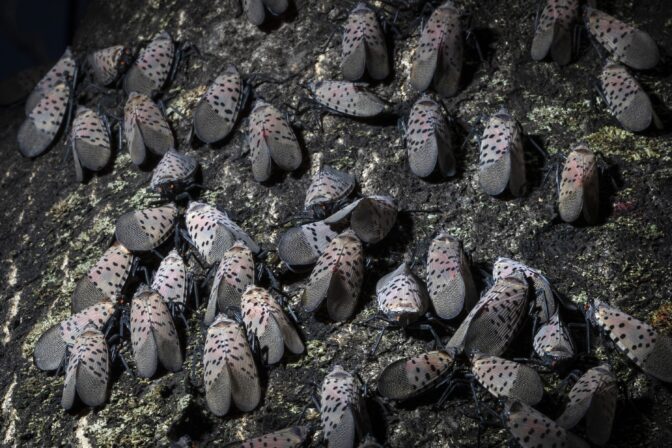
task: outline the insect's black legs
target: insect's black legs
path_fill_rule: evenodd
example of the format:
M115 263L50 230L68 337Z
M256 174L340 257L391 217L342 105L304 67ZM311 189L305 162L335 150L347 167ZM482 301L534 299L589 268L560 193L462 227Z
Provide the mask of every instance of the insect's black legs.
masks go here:
M374 357L377 351L379 345L384 334L388 327L389 326L383 326L380 330L380 331L368 355L371 359L372 358Z

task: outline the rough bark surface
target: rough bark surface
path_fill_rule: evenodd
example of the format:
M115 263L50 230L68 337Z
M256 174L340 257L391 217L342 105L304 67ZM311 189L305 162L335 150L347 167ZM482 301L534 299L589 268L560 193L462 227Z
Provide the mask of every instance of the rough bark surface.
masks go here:
M432 341L424 335L391 332L384 336L379 355L371 361L365 357L376 331L356 324L376 313L374 283L419 247L422 258L432 234L442 228L461 239L475 264L488 266L500 255L518 259L545 272L559 291L580 304L593 297L603 299L642 319L653 320L660 331L670 333L672 178L671 141L664 133L634 134L621 130L597 99L592 84L602 65L586 41L579 59L566 67L532 61L529 55L535 1L462 0L459 5L472 13L472 25L487 58L486 64L471 58L460 93L444 103L459 123L476 126L479 115L493 113L503 104L550 154L565 153L581 138L607 162L617 187L604 177L604 222L591 228L557 223L554 171L545 181L539 157L531 148L527 153L533 175L531 192L521 199L493 199L480 190L477 177L478 150L472 140L459 154L458 176L442 182L420 180L412 175L395 120L359 121L327 115L320 130L317 111L306 108L304 82L313 78L340 79L340 28L351 5L337 0L294 0L289 13L259 28L247 23L235 1L148 0L133 2L93 2L72 46L78 56L113 44L145 41L164 28L177 40L195 45L201 52L186 59L164 99L179 148L195 156L202 165L206 200L232 211L239 223L265 247L272 247L287 218L301 210L311 171L321 159L356 174L362 193L391 194L405 210L432 209L435 213L402 213L392 234L383 242L366 250L373 260L367 271L360 309L353 320L339 325L302 315L308 354L269 370L262 404L254 412L217 418L207 412L203 393L189 381L193 360L197 378L201 375L200 359L191 355L204 339L196 317L191 317L184 371L145 381L115 369L109 402L100 409L65 413L60 406L63 378L37 371L32 362L32 349L41 332L68 315L74 284L106 248L118 215L153 201L146 191L151 173L134 168L125 150L117 155L112 168L81 185L75 182L71 161L61 165L63 140L44 156L31 161L19 156L15 135L24 116L22 106L0 110L0 133L2 206L0 336L1 441L2 445L153 446L219 443L265 433L290 425L310 401L310 382L320 382L335 363L355 369L372 385L383 368L394 360L432 348ZM306 153L304 166L294 174L276 177L264 186L253 181L248 159L239 156L246 143L239 132L217 149L187 145L191 110L211 80L231 61L243 72L290 79L281 84L263 83L254 93L289 112ZM474 413L468 392L459 393L439 411L429 401L377 411L374 419L390 446L475 446L478 423L464 415ZM672 425L670 388L647 378L616 353L613 365L631 400L621 392L611 446L666 446ZM410 56L417 41L421 7L401 10L395 24L400 37L393 41L394 79L374 87L375 92L393 103L411 102L416 96L409 86ZM672 45L671 4L661 0L614 1L604 4L605 10L648 31L666 53ZM672 76L668 59L659 69L638 75L670 129L669 115L663 105L672 103ZM502 429L487 429L483 444L490 447L507 439ZM305 278L287 275L282 278L289 291L297 291ZM79 101L94 105L101 101L99 93L81 94ZM542 410L556 416L562 409L549 401L542 404ZM391 22L395 9L376 1ZM306 415L308 422L319 422L318 412L311 408ZM557 380L546 375L548 390ZM423 261L414 268L424 276ZM525 357L527 346L517 351Z

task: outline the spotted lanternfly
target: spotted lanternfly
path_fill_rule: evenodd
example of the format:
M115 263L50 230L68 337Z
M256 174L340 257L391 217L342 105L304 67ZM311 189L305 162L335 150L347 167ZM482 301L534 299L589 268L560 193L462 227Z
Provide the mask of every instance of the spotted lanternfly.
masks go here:
M124 90L128 95L132 92L137 92L152 98L159 91L160 91L166 82L173 64L175 52L175 47L169 32L163 31L155 35L152 40L145 48L141 50L135 62L126 75L124 79Z
M555 298L552 288L548 280L541 272L526 265L508 258L500 257L496 261L493 268L493 277L497 279L509 277L516 272L522 273L525 278L532 282L536 311L536 317L539 323L546 323L556 312L558 303Z
M68 84L76 74L76 69L77 65L72 55L70 48L67 48L61 58L37 84L27 99L25 106L25 113L27 117L44 97L57 86L64 83Z
M109 380L109 360L108 347L102 332L94 326L87 326L76 338L68 360L61 403L64 409L69 410L74 406L76 394L86 406L95 407L104 404L106 400Z
M302 272L308 270L314 265L329 243L338 234L332 228L323 221L318 221L289 229L281 235L277 244L278 256L289 269L296 272Z
M288 0L243 0L243 8L247 17L249 22L254 25L259 26L265 21L266 16L265 9L267 8L270 13L277 16L285 12L288 7Z
M98 85L106 86L112 83L128 69L132 62L132 50L121 45L117 45L96 51L89 55L87 59L95 81Z
M376 289L377 301L379 309L387 318L398 323L403 326L415 321L426 313L429 307L429 302L426 290L422 283L412 272L406 263L402 263L396 270L383 276L376 284Z
M198 103L194 111L193 124L196 135L202 142L210 144L221 140L228 136L235 125L245 97L243 81L235 65L229 64L222 74L215 79Z
M413 58L410 78L412 87L420 91L425 91L432 85L435 91L444 96L452 96L457 92L463 65L463 45L459 11L454 6L452 1L446 1L433 12L422 31L418 46L415 51Z
M344 78L351 81L356 81L364 76L366 70L373 79L380 80L385 79L389 74L388 52L385 37L374 12L365 3L359 2L350 14L344 31L342 47L342 69Z
M568 402L563 413L556 420L558 424L566 429L574 428L585 416L587 438L596 445L601 446L605 445L609 439L614 419L618 395L616 379L606 364L593 368L584 373L570 391L568 397Z
M470 270L468 261L463 251L461 242L445 233L441 233L431 241L427 261L427 290L437 316L448 320L457 317L460 313L469 311L478 300L478 293Z
M526 180L525 164L523 148L522 131L519 125L511 116L506 109L502 108L494 115L490 119L481 139L479 169L479 181L482 188L486 193L492 196L500 195L508 187L512 195L521 196L524 192Z
M334 169L331 166L325 165L313 176L311 183L307 190L304 205L305 209L309 209L315 207L327 207L344 199L351 194L354 189L356 183L354 177L348 173Z
M75 344L76 337L88 326L92 326L101 331L114 312L114 304L109 300L104 300L99 303L92 305L64 320L60 323L53 326L44 333L38 340L35 346L34 353L34 360L35 364L39 369L47 371L58 369L64 359L66 348Z
M188 233L200 255L204 258L207 264L211 265L221 260L227 250L238 240L242 240L253 253L259 253L260 248L227 214L208 204L196 201L191 201L185 215L185 220Z
M306 441L310 431L307 426L295 426L254 438L248 439L242 442L232 442L226 445L225 448L297 448L303 445Z
M248 137L253 176L256 181L263 182L270 178L272 161L281 169L285 171L295 171L302 163L302 153L295 135L290 125L280 111L270 104L258 99L252 110L249 122Z
M489 355L501 356L515 337L522 324L527 308L527 284L522 273L516 272L509 277L497 279L494 285L477 303L448 342L448 347L455 347L469 353L476 351Z
M319 81L309 83L308 86L312 93L313 99L319 104L339 113L350 116L363 118L374 117L381 114L385 109L385 103L379 98L367 90L363 84L344 81Z
M330 318L336 321L344 321L351 317L355 310L362 284L364 271L363 248L360 241L352 230L348 229L337 236L331 241L319 258L311 274L302 299L303 305L307 312L314 312L326 299L326 307Z
M665 382L672 382L672 339L657 332L652 326L633 317L599 300L595 300L589 310L590 319L600 327L628 357L646 373Z
M588 448L589 446L586 442L563 428L548 417L531 407L518 400L507 400L504 412L504 422L507 428L517 443L523 448L557 447L558 448Z
M155 249L165 241L173 232L178 212L176 206L172 203L163 206L136 211L129 212L119 217L116 222L115 236L120 243L129 250L141 252L148 251Z
M575 348L568 330L560 319L558 311L557 310L550 320L539 328L533 340L533 348L536 355L540 357L543 363L554 366L567 360L571 360L575 355Z
M124 108L124 137L133 163L137 165L144 163L147 149L158 155L164 155L169 149L174 148L174 138L170 128L157 105L147 96L135 92L131 92Z
M450 348L446 350L432 351L416 356L398 360L385 367L378 380L378 391L383 397L394 400L405 400L416 396L428 390L439 386L450 374L454 365L456 355L455 350Z
M210 293L207 309L204 318L205 325L210 325L219 313L226 312L229 307L235 307L239 308L241 305L241 296L249 286L254 284L255 267L253 254L243 241L236 241L224 254L219 263L214 279Z
M343 369L340 365L336 365L323 381L320 396L320 407L322 426L324 433L324 437L329 447L336 447L351 448L355 446L359 423L363 419L364 411L358 392L355 377Z
M186 304L187 292L187 269L183 259L180 255L177 250L173 249L169 253L161 262L155 274L151 285L151 289L159 293L164 301L170 306L176 305L183 306Z
M573 40L573 26L578 17L579 0L546 0L545 6L539 18L532 43L531 52L532 59L539 61L543 59L550 53L555 61L562 65L568 64L572 58Z
M120 296L122 288L124 287L133 263L133 256L129 250L119 243L116 243L109 248L89 271L78 281L72 296L72 311L76 313L105 299L114 299Z
M566 222L573 222L583 216L586 222L592 224L596 223L599 217L599 178L595 154L584 144L578 144L567 157L563 170L559 190L559 211L561 219Z
M349 222L349 226L363 242L373 244L377 243L384 239L395 224L398 210L396 203L393 198L386 196L375 195L362 198L357 200L325 219L325 223L329 225L338 224L345 222Z
M19 128L17 139L21 154L26 157L37 157L46 151L53 143L64 122L71 98L71 89L68 83L60 83L44 93Z
M77 180L83 182L83 168L96 172L104 168L109 162L111 155L111 149L108 129L104 120L98 113L85 107L79 106L72 127L71 136L70 136Z
M614 116L625 129L634 132L642 131L648 128L652 121L654 114L650 99L645 91L632 75L622 65L608 61L599 77L602 92L607 105Z
M286 349L290 352L297 355L303 353L305 349L304 345L296 330L278 303L266 289L249 285L241 298L241 307L243 321L248 332L259 340L260 348L265 355L267 364L277 364L282 358Z
M493 395L498 398L505 397L516 399L531 406L540 402L543 396L544 388L539 374L531 367L495 356L490 356L472 352L470 356L471 364L471 371L479 383Z
M418 177L427 177L437 170L444 176L454 176L456 171L456 163L452 148L452 139L450 129L444 116L440 105L427 95L423 95L416 102L410 112L405 137L411 171Z
M174 372L181 370L183 359L177 332L168 308L161 295L157 292L142 286L132 299L130 328L133 353L138 375L145 378L150 378L157 372L159 362L168 370Z
M238 409L244 412L248 412L252 410L258 405L261 398L261 389L257 367L243 328L240 324L230 319L223 314L219 314L212 325L208 328L203 357L204 369L205 394L207 406L212 413L218 416L223 416L229 412L232 399Z
M199 165L195 159L188 155L180 153L173 149L169 149L164 155L153 171L150 183L150 188L165 197L173 197L189 188L194 183L197 170Z
M585 6L584 13L584 21L591 36L611 53L619 61L635 69L642 70L653 68L658 62L660 58L658 47L649 34L619 20L601 11Z

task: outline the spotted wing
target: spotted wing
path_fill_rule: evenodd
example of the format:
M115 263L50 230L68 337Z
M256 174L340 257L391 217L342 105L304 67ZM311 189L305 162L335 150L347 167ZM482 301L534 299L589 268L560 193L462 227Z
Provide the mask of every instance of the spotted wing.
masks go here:
M446 351L432 351L413 357L397 360L385 368L378 379L378 391L383 397L395 400L404 400L417 395L435 386L448 376L455 361L454 354Z
M115 234L118 241L125 247L131 251L149 251L156 248L165 241L166 241L173 231L177 214L177 208L172 204L169 205L137 211L129 212L117 218Z
M419 177L426 177L432 174L438 165L443 176L451 176L455 174L455 159L450 147L449 128L438 104L429 97L422 96L414 105L409 116L405 138L408 151L409 163L412 172Z
M434 10L422 31L418 45L413 56L410 79L411 84L417 91L425 91L430 87L439 63L442 42L446 33L446 23L448 19L448 15L445 9L440 7Z
M227 308L232 307L240 307L241 303L241 297L249 285L254 285L255 266L252 253L242 241L237 241L224 255L220 262L214 278L207 309L204 317L204 321L207 325L213 322L218 312L226 312Z
M572 24L576 20L578 13L578 0L547 0L544 8L540 16L533 40L531 51L532 58L536 60L542 60L551 52L553 59L561 65L565 65L571 61L573 40L572 37Z
M363 258L363 248L361 242L351 230L347 230L332 240L319 258L312 272L303 296L303 306L309 312L315 311L326 298L329 316L334 320L341 321L348 319L355 310L362 284L364 271Z
M297 448L303 444L307 439L309 434L309 428L306 426L295 426L258 437L249 439L242 442L234 442L225 446L228 448Z
M314 176L306 194L305 205L305 209L320 204L327 204L336 202L345 198L352 192L355 186L355 179L349 173L337 170L327 165L326 165Z
M360 239L367 243L374 244L384 239L389 233L396 222L398 209L394 199L388 196L370 196L363 199L352 212L350 216L350 225Z
M113 82L117 77L119 73L118 68L118 63L124 49L122 45L118 45L96 51L89 55L88 60L95 80L99 85L106 86Z
M124 89L126 93L137 92L151 97L155 95L165 84L173 64L175 51L175 47L171 37L167 32L163 31L155 36L151 42L141 51L133 66L131 67L124 80Z
M561 218L568 223L577 220L583 214L587 222L594 223L597 219L599 208L599 191L597 165L595 155L584 146L577 148L570 153L563 169L560 186L559 209Z
M444 17L444 32L442 39L439 55L439 63L434 78L433 85L437 93L444 96L453 96L458 91L463 64L463 46L462 31L460 23L460 14L457 9L444 4L440 8Z
M206 143L213 143L224 139L231 131L237 120L243 102L243 84L242 79L235 66L230 65L222 75L218 76L206 92L194 111L194 130L199 139Z
M611 112L625 129L630 131L637 132L647 129L651 124L653 113L651 102L648 96L637 81L624 67L617 64L608 64L604 69L600 76L600 80L604 96Z
M329 243L338 234L324 221L318 221L289 229L281 235L277 245L279 258L287 265L290 270L299 271L304 271L310 268L317 260Z
M169 126L157 105L147 96L136 94L139 100L136 105L135 112L135 122L142 135L142 140L145 146L158 155L162 155L175 146L173 135Z
M159 293L166 303L175 303L184 305L186 301L187 287L187 270L183 259L176 250L172 250L161 262L155 274L151 285L151 289Z
M480 147L479 178L480 185L486 193L492 196L496 196L504 192L511 179L513 162L512 157L513 146L517 144L515 140L517 135L516 123L508 117L497 114L491 118L483 134Z
M538 373L531 367L495 356L488 356L472 355L471 371L480 384L496 397L504 397L513 398L531 406L540 402L543 396L544 388Z
M385 103L379 98L367 90L360 84L344 81L320 81L313 84L311 89L315 100L320 104L335 111L349 116L366 118L380 115L385 110Z
M505 425L515 440L522 448L547 447L588 448L588 444L584 441L573 435L546 416L533 408L517 400L508 400L505 406L504 417Z
M533 347L536 354L543 359L549 357L553 360L560 360L569 359L574 356L575 352L573 343L567 329L560 320L559 314L557 311L548 322L541 326L534 337L533 343Z
M76 393L85 405L92 407L100 406L106 401L109 378L109 369L108 348L103 334L95 328L87 328L78 336L72 349L66 373L61 404L66 409L72 409Z
M94 111L86 108L80 108L73 123L72 130L72 139L77 156L82 166L93 171L99 171L108 164L111 154L111 149L108 131L101 116Z
M198 167L198 162L193 158L185 154L182 154L173 149L169 149L164 155L159 163L152 172L152 177L150 183L150 188L158 192L166 185L181 182L185 182L194 177L196 171Z
M358 397L354 377L339 366L335 366L331 373L327 375L322 385L320 397L321 419L325 439L329 446L340 447L354 446L358 419L357 408Z
M62 56L59 60L36 85L26 101L25 108L25 114L28 116L47 93L51 91L57 86L62 83L68 83L70 78L75 75L77 63L74 59L70 48L67 48Z
M69 85L65 83L58 84L43 95L30 112L19 129L17 138L20 151L25 157L37 157L47 150L54 141L62 125L65 115L67 111L71 93Z

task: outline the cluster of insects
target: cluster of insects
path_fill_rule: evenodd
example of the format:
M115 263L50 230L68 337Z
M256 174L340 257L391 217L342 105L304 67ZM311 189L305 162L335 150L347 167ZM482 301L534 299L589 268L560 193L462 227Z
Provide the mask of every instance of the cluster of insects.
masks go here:
M307 350L300 326L274 273L265 263L266 251L224 211L197 199L199 164L187 154L177 151L175 138L156 99L171 80L180 59L180 48L165 30L157 34L135 57L129 47L115 46L92 53L84 65L95 85L122 87L127 97L117 129L135 165L152 164L152 154L161 158L153 170L150 186L164 200L162 205L126 213L118 218L113 243L77 284L72 296L72 315L45 332L35 345L34 362L41 370L65 372L62 407L103 406L109 393L111 364L117 361L140 377L151 378L162 370L181 371L186 356L181 336L188 331L187 317L197 315L207 329L201 357L203 374L198 384L208 410L219 417L229 414L234 407L246 413L259 406L263 395L260 371ZM377 380L377 400L404 401L435 390L441 405L459 387L468 387L475 400L480 430L493 424L502 425L522 447L580 446L603 445L609 440L617 399L617 381L608 366L591 355L591 335L602 333L643 372L663 382L672 382L672 341L647 324L597 299L584 309L562 297L540 271L510 258L498 258L480 293L460 241L445 231L433 236L426 255L424 280L408 259L378 280L375 290L379 313L366 323L381 322L371 356L387 330L426 330L435 338L436 350L390 363ZM315 173L304 200L306 222L283 232L277 243L278 257L291 272L310 272L299 301L307 313L323 313L332 321L347 321L355 316L367 268L365 250L393 234L400 209L395 198L380 193L355 197L356 177L325 164ZM421 27L410 71L410 85L421 94L408 113L404 134L410 170L419 177L456 175L454 131L438 97L452 96L460 89L465 39L460 10L449 0L437 6ZM84 168L95 173L109 164L115 142L105 113L73 103L80 71L69 49L26 100L26 119L17 133L20 152L27 157L38 157L55 142L65 128L79 181L84 180ZM390 77L391 67L385 31L373 7L359 2L349 13L342 42L342 75L345 80L319 80L308 85L315 102L340 115L364 119L398 111L357 82L363 78L379 81ZM659 61L658 48L648 34L595 9L583 7L583 20L592 39L612 55L599 79L606 103L624 129L643 131L657 120L648 96L622 63L634 69L650 69ZM364 403L372 396L356 374L335 365L318 390L322 437L329 446L377 446ZM490 196L523 196L527 189L523 129L504 107L489 118L480 138L479 185ZM265 183L275 169L294 172L302 163L302 150L291 123L277 107L257 97L252 107L246 131L254 180ZM223 141L239 123L251 88L234 65L226 66L193 109L193 135L207 145ZM582 142L568 154L558 182L558 213L563 221L593 224L599 221L599 177L596 155ZM535 61L551 56L559 65L571 62L576 46L575 24L580 14L579 0L547 0L536 24L531 53ZM534 408L547 392L537 369L555 372L570 390L557 392L565 409L552 419ZM293 447L305 443L315 428L300 425L244 442L243 446ZM284 14L288 1L245 0L242 7L251 24L261 25L268 14ZM502 358L519 337L527 343L531 354L523 359ZM572 327L582 326L586 341L581 345ZM200 313L203 292L209 299ZM531 338L520 337L530 327ZM131 351L131 364L122 354Z

